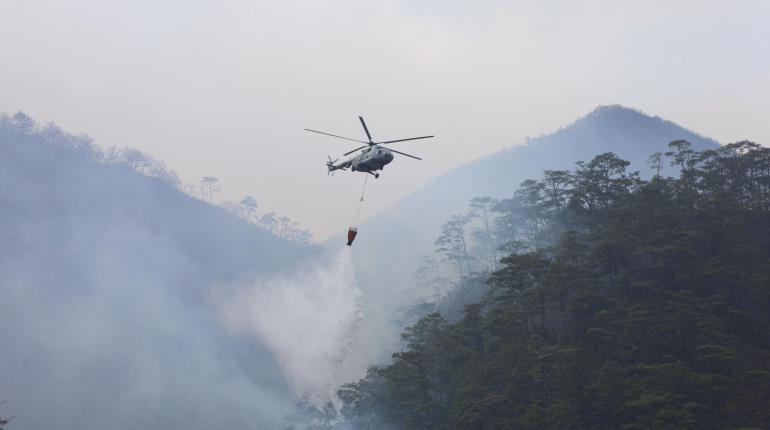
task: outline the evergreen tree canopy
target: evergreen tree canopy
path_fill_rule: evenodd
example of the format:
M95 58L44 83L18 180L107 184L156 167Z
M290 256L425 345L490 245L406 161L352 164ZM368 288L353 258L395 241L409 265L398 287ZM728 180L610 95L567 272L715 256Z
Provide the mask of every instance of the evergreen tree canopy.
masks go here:
M366 378L339 391L349 420L360 428L458 429L770 429L770 150L748 141L701 152L693 151L686 141L674 141L668 153L651 156L651 167L658 173L664 156L681 171L679 178L655 177L643 182L635 172L626 172L627 163L609 152L578 165L576 171L549 171L542 179L525 181L512 198L496 202L485 222L495 234L487 240L510 252L486 281L488 291L482 303L467 305L463 316L453 323L437 313L427 315L403 333L403 350L393 355L391 364L371 368ZM441 240L441 244L458 255L458 241Z

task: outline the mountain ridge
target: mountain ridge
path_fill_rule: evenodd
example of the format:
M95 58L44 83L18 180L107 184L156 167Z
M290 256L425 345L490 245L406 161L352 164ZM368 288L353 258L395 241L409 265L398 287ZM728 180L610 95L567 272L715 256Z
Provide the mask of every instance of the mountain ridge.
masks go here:
M7 400L26 428L55 428L66 422L69 427L98 428L145 426L156 428L253 428L255 424L277 429L283 421L283 414L293 411L295 398L276 357L261 338L238 339L223 323L217 296L239 281L289 268L318 250L288 242L221 209L187 195L165 181L138 172L128 165L99 162L101 151L84 136L68 135L53 125L38 129L28 117L18 113L13 119L0 114L0 245L5 250L0 256L0 326L13 329L0 330L0 374L0 399ZM212 405L204 413L201 404Z
M649 156L655 152L665 152L669 142L679 139L691 141L694 151L717 147L719 143L660 117L618 105L601 105L567 125L551 133L530 139L525 143L481 158L455 168L431 181L361 225L354 255L359 282L371 305L368 311L371 318L381 318L382 327L391 323L390 317L406 306L426 299L431 293L415 287L413 275L419 266L422 255L435 255L433 243L439 234L440 226L453 214L466 212L468 202L472 197L487 196L500 198L509 197L523 180L540 177L544 170L572 169L575 162L589 160L600 153L613 152L631 163L629 170L639 170L644 178L650 176L650 169L645 167ZM661 174L676 175L676 169L665 165ZM334 237L327 244L336 245Z
M586 127L596 127L590 122L599 122L603 126L611 125L620 119L641 120L648 123L655 123L659 126L663 126L672 135L680 135L691 140L695 149L711 146L718 145L716 141L690 130L662 117L650 115L640 110L623 106L618 103L608 105L599 105L590 112L582 116L565 126L561 127L554 131L534 138L528 138L526 142L476 159L452 169L431 180L420 188L383 211L369 219L368 223L386 215L390 211L404 202L433 187L436 183L447 179L483 164L493 162L502 158L516 156L522 151L537 149L545 145L553 144L553 141L560 138L562 134L575 129L582 129ZM644 154L645 158L657 150L665 150L670 140L666 141L664 145L660 145L660 140L651 139L647 142L655 148ZM588 149L604 152L612 152L619 149L616 145L604 143ZM638 160L630 160L634 166L638 168ZM572 164L582 159L573 159ZM620 158L624 158L624 154L619 153ZM495 184L490 182L493 189ZM599 155L596 151L593 155ZM669 173L674 172L667 169ZM541 172L537 171L536 176Z

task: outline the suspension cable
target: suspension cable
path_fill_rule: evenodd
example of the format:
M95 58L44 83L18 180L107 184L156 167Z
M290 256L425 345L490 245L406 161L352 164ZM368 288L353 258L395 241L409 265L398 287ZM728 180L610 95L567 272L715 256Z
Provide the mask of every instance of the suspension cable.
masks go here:
M358 206L353 226L357 227L360 220L360 216L361 214L367 187L368 180L369 174L366 174L365 177Z

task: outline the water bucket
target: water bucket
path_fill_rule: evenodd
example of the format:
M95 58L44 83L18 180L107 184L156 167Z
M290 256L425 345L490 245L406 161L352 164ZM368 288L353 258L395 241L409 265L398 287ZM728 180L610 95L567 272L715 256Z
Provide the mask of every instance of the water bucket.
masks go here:
M348 231L347 240L347 246L351 246L357 234L357 228L355 227L350 227Z

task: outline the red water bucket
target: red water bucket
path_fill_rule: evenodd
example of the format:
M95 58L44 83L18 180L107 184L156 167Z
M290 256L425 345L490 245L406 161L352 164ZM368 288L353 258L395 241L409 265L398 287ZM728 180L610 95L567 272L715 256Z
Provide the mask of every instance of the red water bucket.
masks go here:
M348 231L347 240L347 246L351 246L357 234L357 228L355 227L350 227Z

